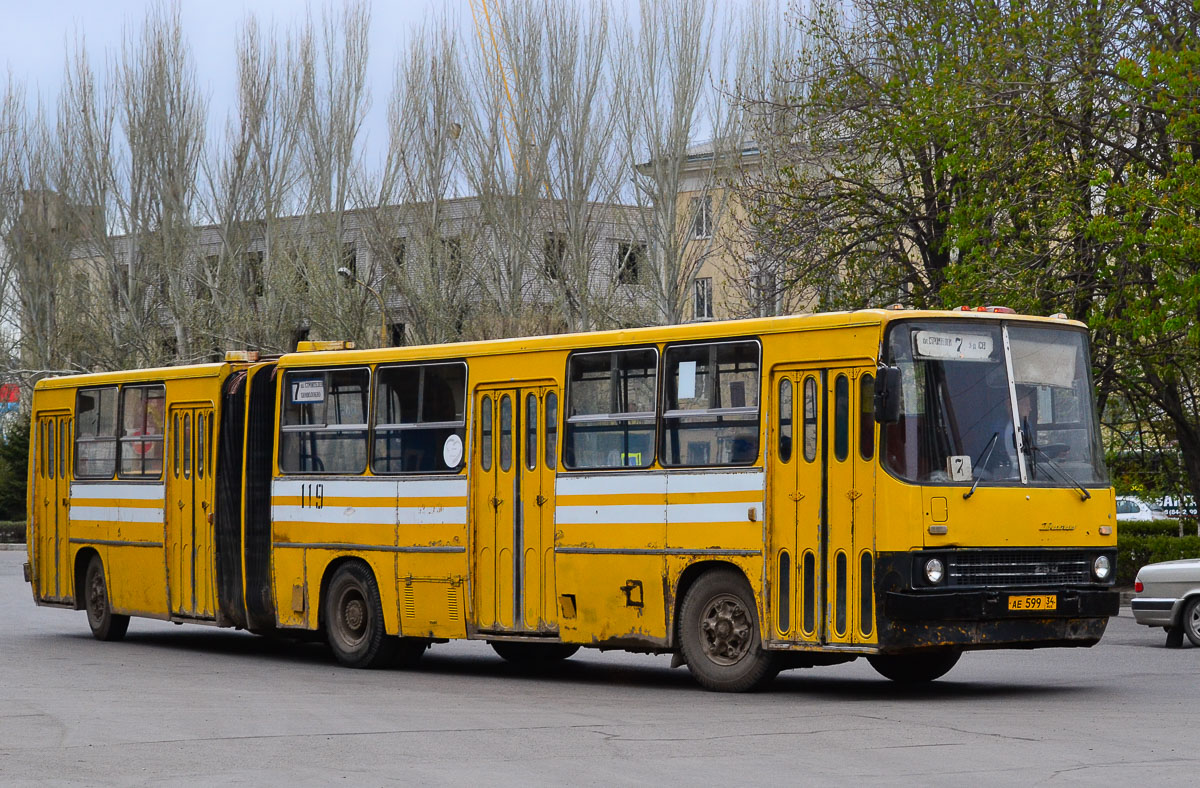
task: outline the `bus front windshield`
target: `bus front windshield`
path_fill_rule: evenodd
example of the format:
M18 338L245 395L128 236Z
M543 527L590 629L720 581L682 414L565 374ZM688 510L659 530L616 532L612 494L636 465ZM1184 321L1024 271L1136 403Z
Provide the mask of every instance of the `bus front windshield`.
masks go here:
M902 403L899 422L881 425L882 455L890 472L903 479L923 483L984 484L1101 485L1108 484L1093 403L1086 335L1082 330L1017 324L922 321L894 324L885 340L885 362L901 369Z

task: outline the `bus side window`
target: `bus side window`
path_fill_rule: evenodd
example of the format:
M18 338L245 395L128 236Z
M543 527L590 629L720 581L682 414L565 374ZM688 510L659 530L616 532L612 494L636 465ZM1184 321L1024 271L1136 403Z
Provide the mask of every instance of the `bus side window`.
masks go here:
M55 449L56 445L55 434L55 421L51 419L47 421L48 433L48 439L47 441L49 449L47 456L47 478L55 478Z
M538 452L537 437L538 415L538 402L536 394L530 392L526 397L526 406L525 421L526 435L524 448L526 460L526 469L535 470L537 466Z
M778 400L779 418L778 432L779 436L778 455L781 462L786 463L790 461L792 450L792 426L793 420L792 383L789 378L780 379Z
M493 404L490 396L484 396L481 402L479 447L481 462L482 471L490 471L492 467L493 447Z
M76 398L75 461L75 478L112 478L116 470L118 437L118 390L115 386L79 390Z
M815 377L807 376L804 382L803 417L804 458L806 462L812 462L816 460L818 444L818 427L817 382Z
M162 472L165 419L165 387L161 385L149 386L125 386L121 392L122 429L119 445L120 458L118 475L123 478L158 478Z
M633 467L644 468L653 464L655 457L654 437L657 387L658 351L654 348L625 349L572 354L568 362L568 387L566 398L564 433L564 463L567 468L578 469Z
M370 385L370 372L366 367L328 370L295 370L287 372L284 377L279 461L281 470L286 473L321 473L362 474L367 468L368 426L367 422Z
M556 467L557 445L557 395L553 392L546 394L545 405L545 466L553 471Z
M870 374L864 374L860 379L859 404L859 450L861 458L865 460L871 460L874 454L875 421L874 412L874 377Z
M466 433L465 408L467 369L464 362L380 367L377 371L374 432L371 463L373 474L455 472L462 467L463 447ZM448 466L447 458L455 464Z
M666 351L664 368L665 390L661 455L663 464L670 466L746 465L757 461L759 449L759 347L756 341L741 341L670 346Z
M835 459L840 462L847 459L849 452L849 384L847 376L839 373L835 381L834 448Z

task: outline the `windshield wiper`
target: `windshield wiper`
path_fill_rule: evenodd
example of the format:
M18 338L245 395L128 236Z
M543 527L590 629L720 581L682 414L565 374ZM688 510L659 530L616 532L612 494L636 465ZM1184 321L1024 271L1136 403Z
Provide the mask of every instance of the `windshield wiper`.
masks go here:
M999 431L993 433L981 455L981 459L977 466L982 471L986 471L986 467L987 461L990 457L999 436ZM979 475L974 481L969 491L963 494L964 500L971 497L982 480L983 476ZM973 476L975 471L973 467Z
M1082 496L1081 500L1087 500L1091 497L1089 492L1048 454L1039 447L1031 443L1027 445L1030 453L1035 452L1039 454L1045 459L1047 466L1056 472L1060 478L1074 485L1080 492Z

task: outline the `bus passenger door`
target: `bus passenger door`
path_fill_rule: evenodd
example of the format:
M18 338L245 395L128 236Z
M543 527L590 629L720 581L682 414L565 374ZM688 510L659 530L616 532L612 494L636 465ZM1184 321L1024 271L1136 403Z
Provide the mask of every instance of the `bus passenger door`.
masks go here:
M768 456L772 513L770 524L771 550L768 562L772 639L788 641L822 642L824 634L824 588L822 568L824 564L823 516L824 467L820 429L824 372L812 369L796 369L775 372L771 389L773 422Z
M825 572L827 642L845 644L875 641L874 623L873 555L874 543L874 482L872 470L874 456L873 369L836 368L826 371L825 411L827 495L827 530Z
M38 590L42 599L63 599L73 592L70 583L64 582L63 567L70 568L69 542L69 479L71 447L71 416L64 414L41 414L37 417L35 488L33 499L37 508L37 529L31 534L39 583Z
M487 631L556 633L554 600L553 551L553 469L546 461L546 440L557 432L547 428L547 408L557 409L557 393L545 386L516 384L498 388L478 388L475 393L475 446L471 462L475 576L474 591L477 628Z
M168 413L170 447L166 497L166 549L171 613L182 616L210 618L215 616L215 589L212 512L212 407L205 405L172 405Z

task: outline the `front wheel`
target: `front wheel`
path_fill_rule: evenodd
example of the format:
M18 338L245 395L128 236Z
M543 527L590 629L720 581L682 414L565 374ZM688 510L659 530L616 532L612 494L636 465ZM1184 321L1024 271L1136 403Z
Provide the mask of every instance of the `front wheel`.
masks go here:
M1184 608L1181 622L1184 633L1193 646L1200 647L1200 596L1194 596L1187 603Z
M324 622L328 642L337 660L343 665L354 668L372 668L384 666L393 661L397 645L396 639L388 637L385 629L378 587L373 574L364 564L349 563L339 567L329 585L325 598Z
M892 655L888 654L869 656L868 661L879 674L895 682L909 684L930 682L943 676L953 668L961 656L961 650L952 648L911 654Z
M125 636L130 621L129 616L113 613L107 587L102 561L98 555L93 555L88 566L85 576L85 604L89 625L95 638L102 641L119 641Z
M762 650L754 598L746 581L740 574L731 570L722 569L708 572L700 577L687 592L680 612L680 648L692 675L706 690L738 692L759 688L771 680L778 672L778 664L774 654Z

